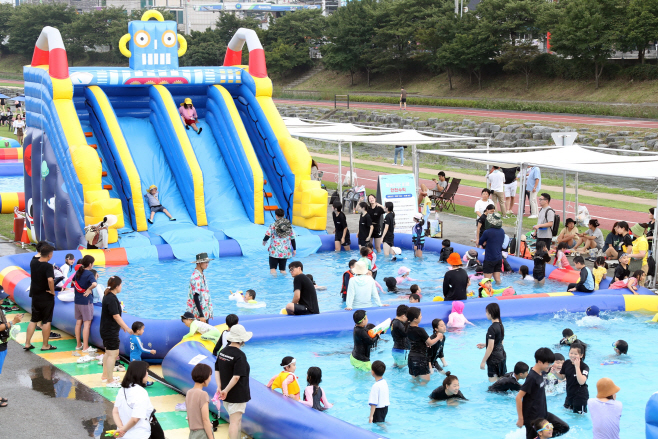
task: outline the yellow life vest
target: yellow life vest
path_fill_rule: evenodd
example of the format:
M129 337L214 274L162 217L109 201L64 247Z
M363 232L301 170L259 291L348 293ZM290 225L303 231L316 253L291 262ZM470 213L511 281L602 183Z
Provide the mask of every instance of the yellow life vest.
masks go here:
M284 382L288 377L289 374L294 376L293 382L288 385L288 394L291 395L300 394L300 388L298 382L297 377L290 373L291 372L282 371L274 380L271 387L273 389L282 389L283 380Z

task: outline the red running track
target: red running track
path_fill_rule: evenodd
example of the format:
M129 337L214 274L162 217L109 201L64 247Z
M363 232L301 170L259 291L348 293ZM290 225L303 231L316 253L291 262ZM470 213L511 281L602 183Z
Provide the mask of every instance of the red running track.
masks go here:
M614 208L592 205L579 202L579 204L586 206L592 218L598 219L603 229L610 230L615 222L622 220L627 221L631 225L637 222L647 222L649 217L648 206L646 213ZM483 186L479 188L461 185L455 197L455 203L463 206L474 207L475 203L480 197ZM384 173L361 169L355 165L355 172L357 176L357 182L369 189L376 190L377 186L378 175ZM324 181L336 181L336 176L338 172L338 165L320 164L321 170L325 172ZM567 194L567 217L574 217L575 196ZM550 206L562 217L562 199L553 199ZM420 179L430 189L436 185L430 180ZM519 198L518 193L513 211L517 215ZM346 166L342 166L343 177L349 169L349 161ZM527 206L525 211L529 216L529 203L526 202Z
M610 127L658 129L658 121L654 120L634 119L600 116L583 116L548 113L520 112L501 110L489 110L464 108L419 106L408 106L406 111L413 112L439 113L478 117L487 117L503 119L516 119L565 124L579 124L605 126ZM354 103L350 102L350 109L393 110L399 110L399 106L395 104L361 103ZM275 99L276 103L293 105L316 106L325 106L332 105L332 101L318 101Z

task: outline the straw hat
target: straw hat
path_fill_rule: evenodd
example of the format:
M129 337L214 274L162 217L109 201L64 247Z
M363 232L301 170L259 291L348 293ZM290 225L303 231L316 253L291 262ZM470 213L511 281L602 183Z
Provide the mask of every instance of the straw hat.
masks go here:
M597 383L597 398L606 398L615 394L620 391L620 388L616 385L614 383L610 378L600 378Z
M639 237L644 235L645 231L643 227L638 223L637 223L631 227L631 232L632 232L634 236Z
M237 325L232 326L227 336L227 341L233 343L239 343L246 342L252 338L254 332L249 332L245 330L244 326L239 324L235 324Z
M462 261L458 253L451 253L447 260L447 263L453 266L458 266L462 265Z
M353 271L355 275L363 275L367 274L368 270L366 264L362 261L357 261L353 267Z

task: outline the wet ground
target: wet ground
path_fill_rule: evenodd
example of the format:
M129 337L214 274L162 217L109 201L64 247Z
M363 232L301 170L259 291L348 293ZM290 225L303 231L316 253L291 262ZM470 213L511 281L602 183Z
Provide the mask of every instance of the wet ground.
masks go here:
M8 352L0 378L0 397L9 399L8 407L0 408L0 436L9 439L59 438L103 438L106 431L116 429L112 417L112 403L40 357L24 351L18 343L10 340Z

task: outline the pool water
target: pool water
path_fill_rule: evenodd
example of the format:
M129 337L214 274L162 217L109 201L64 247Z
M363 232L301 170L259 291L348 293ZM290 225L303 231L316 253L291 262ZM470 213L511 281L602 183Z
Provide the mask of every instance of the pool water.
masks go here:
M214 308L214 313L217 317L232 313L240 315L251 314L278 314L293 297L293 282L290 274L270 276L266 251L262 257L240 257L222 258L211 262L206 273ZM119 297L124 303L126 312L143 318L170 319L178 318L184 310L188 294L189 279L195 266L188 262L175 260L156 263L96 268L100 275L99 282L105 286L110 276L117 275L123 279L123 290ZM302 259L305 274L312 274L317 286L327 286L326 290L317 291L320 312L342 309L344 305L340 296L343 273L347 270L350 259L358 259L358 251L337 253L327 252L314 254ZM414 259L412 251L403 251L404 260L396 262L386 260L382 252L377 262L378 272L377 279L386 291L383 277L396 276L398 269L403 265L411 269L410 277L418 281L404 283L401 287L408 295L410 285L417 282L423 293L422 301L430 301L437 295L442 296L442 279L448 268L447 264L438 264L438 254L426 252L423 259ZM503 286L513 286L518 294L565 291L567 284L547 279L544 287L536 286L534 282L523 282L517 273L503 275ZM257 292L257 301L266 303L266 308L238 308L235 302L228 299L230 291L253 289ZM405 302L397 293L380 294L381 301L393 305ZM470 289L477 292L476 282L472 281Z
M24 183L22 175L21 177L4 177L0 178L0 193L7 192L24 192Z
M374 380L370 373L356 371L350 364L349 358L353 345L351 332L345 332L333 337L304 337L266 342L247 343L244 349L251 366L251 376L263 383L282 370L279 365L282 357L290 355L297 359L297 374L302 390L306 385L306 370L312 366L321 367L323 374L322 387L333 406L327 414L393 439L412 437L418 438L457 437L464 439L496 438L525 439L524 431L516 427L515 393L500 395L486 392L489 383L485 371L479 368L485 350L476 349L476 343L484 343L488 322L481 321L461 332L448 332L444 352L448 370L459 378L460 389L469 401L450 407L445 402L431 403L428 397L432 390L441 385L444 375L432 374L430 383L423 386L413 381L406 367L402 370L393 368L390 334L384 335L370 359L384 361L388 367L385 375L390 391L390 405L386 423L381 426L368 424L368 396ZM602 314L602 319L594 328L583 322L584 313L563 313L520 319L503 319L508 371L512 371L517 360L533 366L535 349L548 347L568 358L568 349L556 347L563 329L569 326L588 346L585 362L591 367L588 382L590 397L596 397L596 381L603 377L610 377L621 389L617 397L623 404L621 423L621 438L644 438L644 409L649 398L658 388L658 368L655 345L648 333L656 332L656 327L644 323L648 316L637 313L614 312ZM548 410L568 423L572 429L564 438L578 439L592 437L590 416L570 413L563 407L565 393L547 396ZM623 364L603 366L602 361L616 359L611 343L621 338L629 343L629 356L622 356Z

